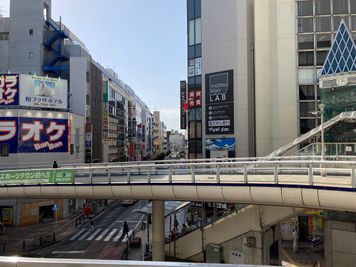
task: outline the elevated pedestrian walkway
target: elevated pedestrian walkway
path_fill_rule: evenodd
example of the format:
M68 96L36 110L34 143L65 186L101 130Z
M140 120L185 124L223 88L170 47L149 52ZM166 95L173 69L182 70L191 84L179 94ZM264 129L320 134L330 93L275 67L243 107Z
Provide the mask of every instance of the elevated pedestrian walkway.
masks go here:
M241 256L241 262L245 262L246 264L271 263L270 255L261 251L270 251L270 247L277 242L281 243L279 227L274 226L285 220L295 216L303 212L303 209L295 208L277 207L269 206L249 205L219 220L200 229L195 230L180 237L176 240L166 244L166 254L168 255L169 251L175 251L175 257L182 260L204 261L204 250L210 243L220 248L222 261L231 262L231 256L236 250Z

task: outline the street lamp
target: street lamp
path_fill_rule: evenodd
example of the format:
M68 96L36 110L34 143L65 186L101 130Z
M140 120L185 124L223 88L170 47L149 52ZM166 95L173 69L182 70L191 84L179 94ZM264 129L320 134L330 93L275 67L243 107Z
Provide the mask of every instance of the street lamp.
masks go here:
M320 114L321 118L321 152L321 161L325 160L325 149L324 132L324 113L325 105L323 104L319 104L318 106L320 110L321 111L313 111L309 113L316 116Z
M321 159L322 161L325 160L325 150L324 133L324 111L325 105L323 104L319 104L319 107L321 115L321 147L322 145L321 150Z

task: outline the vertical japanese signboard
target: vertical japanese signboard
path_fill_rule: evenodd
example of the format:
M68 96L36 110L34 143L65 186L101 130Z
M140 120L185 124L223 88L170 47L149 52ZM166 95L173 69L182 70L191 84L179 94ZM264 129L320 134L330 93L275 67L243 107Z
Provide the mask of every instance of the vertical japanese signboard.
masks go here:
M186 81L180 81L180 129L186 129L186 112L184 108L184 104L186 103L187 95L187 86Z
M206 134L211 135L234 134L234 110L233 93L234 89L233 78L233 70L229 70L227 71L219 72L206 75L206 117Z
M19 105L19 75L17 74L2 74L4 75L0 75L0 107L9 106L14 106Z

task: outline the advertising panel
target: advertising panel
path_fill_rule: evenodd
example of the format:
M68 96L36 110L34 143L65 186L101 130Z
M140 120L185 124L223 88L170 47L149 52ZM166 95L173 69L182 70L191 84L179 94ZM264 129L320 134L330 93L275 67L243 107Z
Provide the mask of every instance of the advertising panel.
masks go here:
M18 141L18 128L17 126L18 122L18 118L16 117L1 117L0 120L0 145L3 144L8 144L9 146L9 153L17 153Z
M74 170L59 169L61 170L42 170L20 171L0 171L0 185L15 184L30 184L49 183L53 184L54 183L74 183Z
M48 152L68 152L68 119L59 119L37 118L30 118L20 117L19 120L18 130L19 134L19 140L18 151L19 153Z
M236 153L236 143L235 138L222 138L220 139L207 139L205 140L206 150L206 154L207 158L228 158L235 157Z
M17 74L3 74L1 75L0 76L0 107L8 106L19 105L19 75Z
M234 112L233 93L234 89L233 78L233 70L230 70L221 72L209 74L206 75L206 120L206 135L229 134L234 134Z
M20 99L19 103L21 106L38 107L44 108L63 109L67 109L67 98L68 94L67 89L67 80L46 77L26 75L20 74Z
M184 108L184 104L186 103L187 94L187 90L186 81L180 81L180 129L186 129L186 113Z

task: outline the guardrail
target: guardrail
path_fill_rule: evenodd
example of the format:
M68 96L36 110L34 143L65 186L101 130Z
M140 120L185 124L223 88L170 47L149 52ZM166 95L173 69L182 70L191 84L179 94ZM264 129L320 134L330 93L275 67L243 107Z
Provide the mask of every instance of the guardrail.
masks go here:
M169 163L163 162L159 164L131 165L103 165L69 168L69 171L73 172L73 179L64 182L58 181L47 182L37 179L33 182L29 179L21 179L22 171L18 170L14 171L0 171L0 185L27 184L69 184L138 184L157 184L162 183L166 184L183 183L189 184L202 183L213 183L217 184L232 183L238 183L247 184L256 183L285 184L305 184L312 185L317 182L327 185L329 181L334 186L351 187L356 188L356 177L355 173L356 165L356 161L327 161L305 160L278 160L274 161L204 162L187 163L189 162ZM65 172L68 168L58 169L47 168L49 169L32 169L28 171L29 173L58 172ZM16 175L12 178L10 174Z
M171 262L154 262L132 261L103 260L98 260L62 259L31 258L9 257L0 257L0 266L5 267L37 267L54 266L61 267L74 266L72 267L81 266L90 266L94 267L98 266L117 267L202 267L208 265L205 263L193 263ZM209 264L208 267L247 267L247 265L226 264ZM250 267L258 267L263 265L248 265Z

